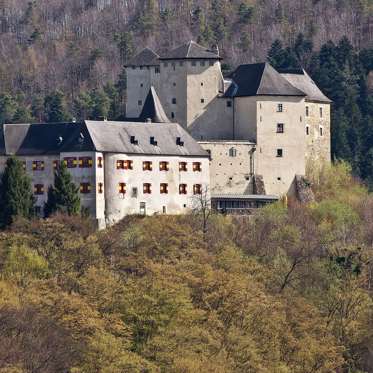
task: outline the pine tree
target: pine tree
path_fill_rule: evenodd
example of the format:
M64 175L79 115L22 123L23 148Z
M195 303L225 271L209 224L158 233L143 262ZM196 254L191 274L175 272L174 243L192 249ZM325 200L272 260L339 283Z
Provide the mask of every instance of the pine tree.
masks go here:
M63 122L69 120L69 116L66 110L65 106L65 101L63 93L59 91L56 91L45 97L44 104L44 109L46 118L48 123L57 122Z
M55 173L55 178L54 185L49 187L48 194L48 200L45 206L45 212L46 216L50 216L57 212L61 212L66 213L69 215L78 215L80 212L80 204L79 187L76 186L72 180L71 175L68 171L66 165L62 163Z
M7 160L5 169L1 179L0 190L0 225L4 227L11 224L16 217L23 217L28 219L32 217L34 209L34 199L31 187L31 182L24 169L23 163L15 157L12 157Z

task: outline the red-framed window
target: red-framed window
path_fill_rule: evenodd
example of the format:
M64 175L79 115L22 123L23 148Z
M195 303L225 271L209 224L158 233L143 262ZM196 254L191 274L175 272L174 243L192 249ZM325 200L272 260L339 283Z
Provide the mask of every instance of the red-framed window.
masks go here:
M78 161L76 157L65 157L64 159L64 163L67 167L68 168L76 168L78 164Z
M60 161L58 160L54 160L53 163L53 169L55 170L59 167L60 163Z
M169 169L169 162L165 161L161 161L160 163L159 161L159 170L162 171L168 171Z
M118 185L118 189L119 193L124 195L125 193L126 195L126 183L119 183Z
M146 171L152 171L152 161L143 161L143 170Z
M103 189L104 187L102 182L99 182L98 185L98 193L101 194L103 193Z
M93 161L92 157L80 157L79 160L79 168L91 168L93 165Z
M80 193L85 194L89 194L91 191L91 187L90 183L81 183L80 186Z
M187 184L180 184L179 187L179 194L187 194Z
M143 194L150 194L152 193L151 188L151 184L149 183L144 183L143 186Z
M99 168L103 168L103 156L102 158L101 156L97 158L97 167Z
M182 172L186 172L187 170L187 162L179 162L179 171Z
M196 172L201 172L201 162L193 162L193 171Z
M33 171L42 171L46 168L45 167L44 161L36 160L37 161L33 161L32 166Z
M160 186L160 193L163 194L168 194L168 184L166 183L161 183Z
M37 195L43 195L44 193L44 185L42 184L35 184L34 187L34 194Z
M193 194L195 195L202 194L202 185L200 184L194 184L193 189Z

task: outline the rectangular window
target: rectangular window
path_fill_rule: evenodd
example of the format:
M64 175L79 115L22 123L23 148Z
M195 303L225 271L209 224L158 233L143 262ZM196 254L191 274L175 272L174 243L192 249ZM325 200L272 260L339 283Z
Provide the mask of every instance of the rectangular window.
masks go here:
M44 193L44 185L42 184L35 184L34 187L34 194L37 195L43 195Z
M162 171L168 171L169 169L169 162L164 161L160 161L162 162L159 162L159 170Z
M323 136L323 127L320 127L319 132L320 132L320 136Z
M226 105L228 106L226 107L232 107L232 101L227 101Z
M324 117L323 116L323 109L324 108L320 107L320 118Z
M59 167L60 163L60 161L58 160L54 160L53 163L53 169L55 170Z
M306 126L306 135L309 135L309 126Z
M98 193L101 194L103 193L103 184L104 183L100 182L98 184Z
M184 195L188 194L187 193L187 184L180 184L179 187L179 194Z
M284 124L282 123L278 123L277 126L277 133L284 133Z
M310 107L306 106L306 117L309 117L309 108Z
M172 104L176 104L177 102L176 98L172 98Z
M179 171L182 172L186 172L187 170L187 162L179 162Z
M168 194L168 184L166 183L161 183L160 186L160 193L163 194Z
M191 64L192 66L196 66L196 61L192 61Z
M43 171L45 167L44 162L45 161L41 161L37 160L39 161L33 161L32 166L33 171Z
M103 159L102 157L98 157L97 160L97 167L99 168L103 168Z
M203 97L201 100L201 103L204 103L205 101Z
M80 186L80 193L85 194L89 194L91 191L91 187L90 183L81 183Z
M143 194L151 194L151 184L149 183L144 183L143 186Z
M91 168L93 165L93 159L90 157L80 157L79 160L79 167L82 168Z
M118 185L118 189L119 193L124 195L126 192L126 184L124 183L119 183Z
M202 194L202 185L200 184L194 184L193 189L193 194L195 195Z
M276 156L279 157L283 157L283 149L277 149L277 151Z
M143 170L146 171L152 171L152 162L150 161L143 161Z
M200 66L203 66L201 67L205 66L205 61L200 61Z
M214 65L214 61L210 60L209 62L209 66L213 66Z
M138 106L142 106L142 100L138 100Z
M67 167L68 168L76 168L78 163L77 158L75 157L67 157L65 158L64 159L64 163Z
M155 74L159 74L160 72L160 68L159 67L155 67Z
M201 172L201 162L193 162L193 171L196 172Z
M277 107L277 112L283 112L283 104L278 104Z

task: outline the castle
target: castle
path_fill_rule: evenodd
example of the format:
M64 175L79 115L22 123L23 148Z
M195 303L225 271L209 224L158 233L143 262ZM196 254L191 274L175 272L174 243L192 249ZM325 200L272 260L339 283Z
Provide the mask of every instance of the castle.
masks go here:
M241 202L246 196L261 195L269 195L278 196L295 193L296 177L305 175L307 161L315 160L319 162L330 161L330 110L331 102L320 90L304 70L277 71L268 63L246 64L238 66L227 78L223 77L221 66L221 58L217 50L209 50L192 41L160 56L147 47L126 64L128 97L126 111L128 117L155 121L161 123L171 121L180 123L210 154L210 187L212 195L216 199L225 199L228 204L238 198ZM149 110L150 101L154 107L158 110Z
M161 56L146 48L126 64L127 80L126 122L88 121L80 123L39 124L5 124L0 127L0 174L4 169L7 158L15 155L21 159L31 179L36 200L36 212L42 217L48 189L54 180L54 172L61 161L66 164L75 183L79 185L82 204L96 220L100 228L113 223L129 214L184 213L193 209L193 198L199 198L206 189L206 198L210 198L214 208L225 212L247 210L296 193L299 179L305 175L307 162L314 160L318 162L330 161L330 101L320 90L304 70L276 71L269 63L247 64L241 65L227 77L222 77L221 58L217 50L209 50L192 41Z

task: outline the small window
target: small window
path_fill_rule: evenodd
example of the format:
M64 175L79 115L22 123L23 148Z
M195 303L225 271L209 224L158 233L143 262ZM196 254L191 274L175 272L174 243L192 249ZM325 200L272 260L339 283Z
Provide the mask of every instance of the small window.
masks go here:
M278 123L277 126L277 133L284 133L284 124L282 123Z
M229 156L231 157L235 157L237 156L237 152L236 148L233 147L229 149Z
M309 108L310 107L306 106L306 117L309 117Z
M192 66L196 66L196 61L192 61L191 64Z
M166 214L167 211L166 206L163 206L162 209L163 214Z
M200 66L204 67L205 65L205 61L200 61Z
M159 74L160 72L160 68L159 67L155 67L155 74Z
M154 136L151 136L150 139L150 144L154 146L157 146L158 144Z
M320 118L324 117L323 116L323 109L324 108L320 107Z
M68 169L69 168L76 168L78 164L77 158L75 157L66 157L65 159L64 157L64 162Z
M232 107L232 101L227 101L226 106L228 107Z
M176 145L180 146L184 146L184 143L181 139L181 137L176 137Z
M277 157L283 157L283 149L277 149Z
M143 87L143 83L142 84L141 82L140 87Z
M172 104L176 104L177 102L176 98L172 98Z
M163 194L168 194L168 184L166 183L161 183L160 186L160 193Z
M188 194L187 193L187 184L180 184L179 187L179 194L184 195Z
M124 183L119 183L118 185L118 189L119 193L124 195L126 192L126 184Z
M91 187L90 183L81 183L80 186L80 193L85 194L89 194L91 191Z
M37 195L43 195L44 193L44 185L42 184L35 184L34 187L34 194Z
M162 171L168 171L169 169L169 162L164 161L160 161L162 162L159 162L159 170Z
M60 164L60 161L58 160L54 160L53 163L53 167L55 171L59 166Z
M79 168L91 168L93 165L93 159L90 157L80 157L79 160Z
M278 104L277 107L277 112L283 112L283 104Z
M124 165L125 161L123 160L117 160L116 163L116 167L119 171L119 169L124 169Z
M173 112L171 112L171 118L174 119L175 117L175 113Z
M98 194L102 194L103 192L103 184L104 183L100 182L98 184Z
M208 154L211 161L212 158L211 157L212 153L210 149L207 149L206 151Z
M323 136L323 127L320 127L319 130L320 136Z
M182 172L186 172L187 170L187 162L179 162L179 171Z
M143 186L143 194L151 194L151 184L149 183L144 183Z
M176 87L176 83L174 82L173 81L173 86Z
M103 168L103 159L102 157L98 157L97 160L97 167L99 168Z
M46 168L45 167L44 161L42 161L36 160L38 161L33 161L32 166L33 171L42 171Z
M150 161L144 161L143 164L143 170L146 171L152 171L152 162Z
M280 181L281 181L281 177L277 177L277 180Z
M202 185L200 184L194 184L193 189L193 194L195 195L202 194Z
M306 126L306 135L309 135L310 130L309 132L309 126Z
M201 103L204 103L205 101L205 99L203 97L201 100Z
M202 86L205 84L202 82L199 84Z
M138 106L142 106L142 100L138 100Z
M214 65L214 61L209 61L209 66L213 66Z
M201 166L201 162L193 162L193 171L196 172L200 172L202 171Z

